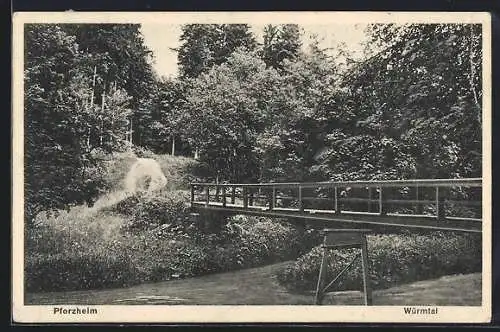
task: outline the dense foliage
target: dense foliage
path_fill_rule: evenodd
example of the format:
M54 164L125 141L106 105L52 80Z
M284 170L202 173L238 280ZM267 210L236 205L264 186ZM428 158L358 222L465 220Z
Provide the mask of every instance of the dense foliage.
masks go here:
M144 282L174 279L261 265L294 258L304 253L317 243L318 238L315 234L294 229L291 225L263 218L235 217L229 220L217 234L204 232L195 221L189 219L185 203L186 192L168 191L157 197L132 197L105 211L93 211L85 207L76 207L68 211L59 211L55 214L39 214L26 235L26 249L30 254L25 257L25 279L27 291L43 291L89 289L124 286Z
M39 25L26 26L25 106L26 110L26 198L28 219L39 211L91 200L103 191L101 158L95 156L122 150L131 143L161 154L167 153L198 157L207 167L209 179L244 182L265 181L284 181L476 177L481 175L482 76L481 25L459 24L370 25L366 31L368 38L364 57L354 62L344 51L345 62L338 57L341 52L322 51L317 40L304 46L300 27L294 24L268 25L264 28L262 44L258 44L251 28L244 24L193 24L183 26L178 53L180 76L176 78L160 78L153 73L151 52L146 47L138 25L123 24Z
M481 238L474 235L436 233L427 235L411 235L397 234L368 236L369 265L371 285L376 289L386 288L416 281L435 278L446 275L477 272L481 271ZM322 248L318 246L279 272L278 279L285 286L296 291L306 291L315 290L322 258ZM328 251L327 280L331 280L351 262L359 249L342 249ZM360 260L358 260L338 281L330 291L339 290L362 290L362 285Z

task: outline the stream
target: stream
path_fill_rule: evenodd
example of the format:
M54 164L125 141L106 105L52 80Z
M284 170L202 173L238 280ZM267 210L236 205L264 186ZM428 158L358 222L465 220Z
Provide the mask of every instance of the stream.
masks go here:
M25 305L85 304L100 305L285 305L312 305L314 301L314 294L299 294L291 293L277 282L275 273L289 262L282 262L265 266L184 279L143 284L125 288L60 292L30 293L25 294ZM387 289L373 291L373 305L465 305L472 306L481 305L481 273L447 276L436 279L416 282ZM362 293L358 291L328 293L324 304L343 305L363 305Z

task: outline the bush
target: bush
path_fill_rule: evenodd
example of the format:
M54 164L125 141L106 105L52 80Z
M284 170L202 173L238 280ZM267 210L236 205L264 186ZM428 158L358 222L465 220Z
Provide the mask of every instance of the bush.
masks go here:
M462 273L469 273L481 271L481 239L474 235L454 234L445 234L437 232L429 235L376 235L368 236L368 248L370 267L370 276L373 288L385 288L394 286L399 284L440 277L444 275ZM309 291L315 289L318 277L322 254L322 249L318 246L278 273L278 281L290 289L297 291ZM328 278L330 280L349 264L356 254L356 249L341 249L331 251L329 255ZM360 262L354 265L343 275L335 286L335 290L357 290L362 289L361 270Z
M129 229L134 229L138 228L149 229L157 227L164 224L174 224L187 223L189 220L189 192L185 191L171 191L163 190L155 195L143 194L137 194L126 198L115 205L112 210L117 212L125 216L129 217L130 221L125 227Z
M134 282L134 273L135 268L130 259L130 253L120 234L120 229L123 219L83 207L77 207L67 211L58 211L52 214L42 213L37 216L34 225L26 231L25 277L27 291L87 289L108 286L121 286L130 284Z
M161 196L147 197L132 196L119 203L112 210L98 211L84 207L75 207L68 211L61 211L51 214L41 214L37 217L35 226L27 230L25 269L27 291L45 291L87 289L107 287L118 287L144 282L182 278L255 266L294 258L310 249L319 239L317 232L299 230L286 223L265 218L238 216L230 218L218 233L206 233L199 229L196 224L184 221L188 211L185 205L185 192L163 192Z

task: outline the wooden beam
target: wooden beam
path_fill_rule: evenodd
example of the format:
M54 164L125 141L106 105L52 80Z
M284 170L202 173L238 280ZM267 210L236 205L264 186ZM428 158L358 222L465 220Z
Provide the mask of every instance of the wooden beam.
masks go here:
M242 214L273 217L284 218L301 218L309 220L314 220L330 222L347 223L362 225L372 225L389 226L418 229L481 233L482 229L482 224L479 219L465 218L453 218L449 217L444 220L438 222L435 216L429 216L398 214L391 214L381 215L374 213L356 213L343 211L341 215L336 215L333 213L320 212L312 213L308 210L301 212L294 210L289 210L278 208L272 211L265 211L260 208L223 207L211 205L207 207L202 204L195 202L193 207L198 208Z

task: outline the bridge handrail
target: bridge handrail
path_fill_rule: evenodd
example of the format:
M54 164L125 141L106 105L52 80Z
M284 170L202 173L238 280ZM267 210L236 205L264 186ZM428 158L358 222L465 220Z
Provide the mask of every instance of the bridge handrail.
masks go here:
M190 184L193 186L208 186L231 187L259 187L282 188L294 188L298 187L307 188L320 187L324 186L331 187L420 187L455 187L459 186L470 187L482 187L482 178L460 178L458 179L421 179L399 180L379 180L357 181L334 181L312 182L281 182L259 183L212 183L194 182Z

